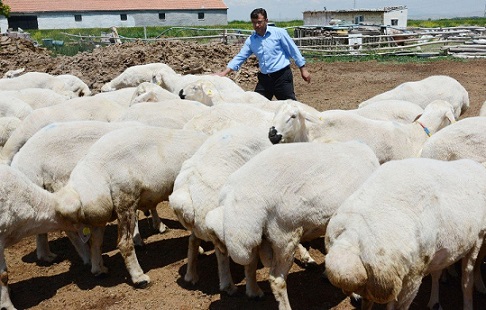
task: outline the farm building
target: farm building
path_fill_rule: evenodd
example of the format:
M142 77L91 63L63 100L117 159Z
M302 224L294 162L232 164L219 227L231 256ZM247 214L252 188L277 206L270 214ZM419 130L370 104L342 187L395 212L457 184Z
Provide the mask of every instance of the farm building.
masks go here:
M322 26L336 24L348 24L379 25L396 27L397 28L407 28L408 9L404 6L393 6L391 7L385 7L381 9L362 9L340 10L307 11L303 12L304 26L318 25Z
M227 25L227 12L228 8L222 0L146 0L142 1L124 0L4 0L3 3L11 7L10 18L0 17L0 31L5 32L9 27L16 31L19 27L25 29L54 29L87 28L129 27L148 26L196 26Z

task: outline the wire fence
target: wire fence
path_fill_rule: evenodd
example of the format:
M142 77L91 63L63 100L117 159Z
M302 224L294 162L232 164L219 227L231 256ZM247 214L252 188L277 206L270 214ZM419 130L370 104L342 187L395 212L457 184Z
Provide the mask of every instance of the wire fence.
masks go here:
M316 31L315 27L293 27L294 35L294 40L304 54L309 54L321 56L364 55L415 55L424 56L455 55L459 57L486 57L486 27L415 28L402 33L382 34L366 34L370 31L353 31L339 29L335 30ZM171 40L190 40L202 43L209 42L220 42L226 44L242 44L247 37L251 34L252 30L179 27L171 27L155 37L132 38L120 36L115 32L102 33L98 36L88 35L63 34L77 42L87 42L91 44L100 45L137 41L153 42Z

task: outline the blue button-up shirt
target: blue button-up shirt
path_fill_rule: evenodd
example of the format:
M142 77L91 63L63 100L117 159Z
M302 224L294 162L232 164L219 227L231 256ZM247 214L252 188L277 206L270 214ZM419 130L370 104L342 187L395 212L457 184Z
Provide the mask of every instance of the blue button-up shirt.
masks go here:
M250 55L255 54L259 63L260 71L264 74L272 73L282 69L290 64L290 58L294 59L297 66L301 67L305 64L305 60L295 43L291 38L286 30L281 28L271 26L267 26L267 30L263 36L259 35L254 31L251 36L246 39L244 44L239 53L228 63L227 67L235 71L239 70L241 66L247 59Z

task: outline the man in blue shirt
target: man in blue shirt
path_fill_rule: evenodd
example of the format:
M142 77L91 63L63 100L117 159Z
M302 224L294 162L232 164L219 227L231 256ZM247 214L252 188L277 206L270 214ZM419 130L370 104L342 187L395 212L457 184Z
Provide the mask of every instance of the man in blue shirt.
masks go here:
M269 26L266 9L258 8L252 11L250 15L253 27L255 31L251 36L247 38L239 53L229 62L225 70L216 74L220 76L225 76L230 72L239 70L242 64L254 53L257 57L259 64L258 82L254 91L261 94L270 100L275 96L279 100L291 99L296 100L294 89L292 72L290 68L290 57L294 60L300 71L302 77L306 82L310 82L311 78L310 74L305 66L305 60L298 48L285 29Z

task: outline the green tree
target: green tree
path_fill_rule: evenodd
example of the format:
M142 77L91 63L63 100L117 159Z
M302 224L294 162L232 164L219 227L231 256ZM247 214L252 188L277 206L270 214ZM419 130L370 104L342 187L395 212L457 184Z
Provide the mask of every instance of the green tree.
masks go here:
M9 17L10 11L10 7L2 2L2 0L0 0L0 16L2 16Z

